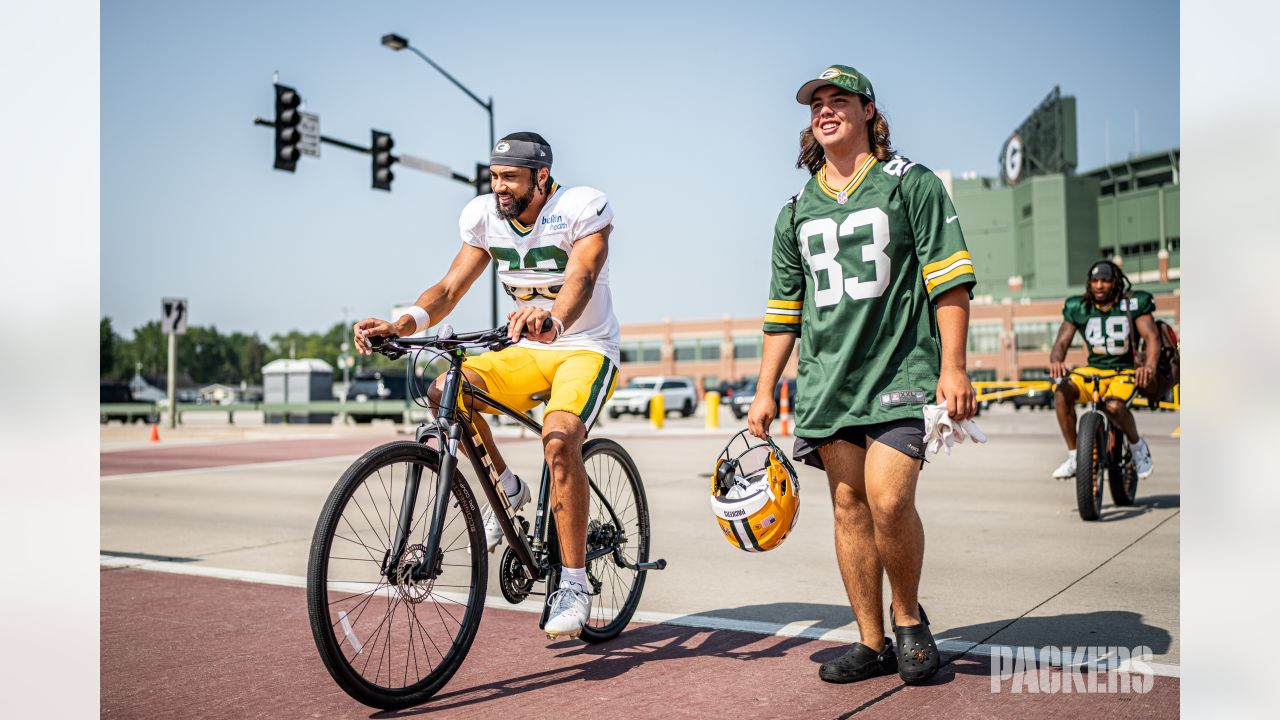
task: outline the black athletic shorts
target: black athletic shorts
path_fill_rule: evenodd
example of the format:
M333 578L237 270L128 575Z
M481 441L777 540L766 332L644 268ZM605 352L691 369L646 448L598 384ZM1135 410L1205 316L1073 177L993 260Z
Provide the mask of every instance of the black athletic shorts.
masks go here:
M846 441L865 449L870 439L887 445L912 458L921 460L923 464L925 458L924 427L924 418L908 418L875 424L843 427L833 434L822 437L803 437L797 436L792 453L794 460L825 471L818 449L821 445L837 439Z

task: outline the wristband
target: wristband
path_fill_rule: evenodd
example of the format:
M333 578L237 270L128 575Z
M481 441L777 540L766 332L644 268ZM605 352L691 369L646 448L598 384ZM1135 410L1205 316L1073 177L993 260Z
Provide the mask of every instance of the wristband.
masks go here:
M556 333L552 340L554 342L561 336L564 334L565 330L563 322L558 318L552 315L550 318L555 329L556 329Z
M430 319L428 313L422 308L415 304L406 309L405 314L413 318L415 322L415 328L411 334L415 334L419 332L427 330L430 326Z

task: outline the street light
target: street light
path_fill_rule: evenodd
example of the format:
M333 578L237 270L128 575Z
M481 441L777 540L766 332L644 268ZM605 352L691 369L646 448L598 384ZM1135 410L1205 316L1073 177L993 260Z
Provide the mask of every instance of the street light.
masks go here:
M489 119L489 149L486 154L491 151L496 142L494 127L493 100L491 96L486 102L461 83L419 50L411 45L407 38L393 33L389 33L381 37L381 44L395 51L408 49L422 59L487 111ZM496 327L498 323L498 285L497 264L496 259L491 265L490 271L491 283L491 326Z

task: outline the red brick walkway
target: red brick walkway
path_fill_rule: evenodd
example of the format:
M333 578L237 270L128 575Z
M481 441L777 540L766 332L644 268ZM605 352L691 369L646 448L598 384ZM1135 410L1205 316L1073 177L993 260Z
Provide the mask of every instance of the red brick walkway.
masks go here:
M903 687L895 676L842 687L823 683L816 676L817 664L840 654L841 648L828 642L661 625L633 625L617 639L594 647L577 641L550 642L536 630L536 615L488 607L472 650L460 671L427 706L386 714L357 704L337 688L318 659L308 626L304 593L301 589L125 569L101 571L101 714L107 718L360 718L426 714L452 718L716 718L720 717L837 718L863 707L856 717L1017 718L1056 715L1113 718L1173 717L1178 713L1179 680L1156 676L1151 692L1141 695L991 694L988 658L964 658L947 667L929 687Z

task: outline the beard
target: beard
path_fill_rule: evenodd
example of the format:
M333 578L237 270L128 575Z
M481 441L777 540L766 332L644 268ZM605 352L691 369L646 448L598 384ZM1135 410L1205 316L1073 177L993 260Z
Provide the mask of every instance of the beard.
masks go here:
M499 202L497 204L497 211L504 219L513 220L517 218L528 208L534 197L535 187L533 183L531 183L526 193L522 195L507 194L511 199L511 203L505 207Z

